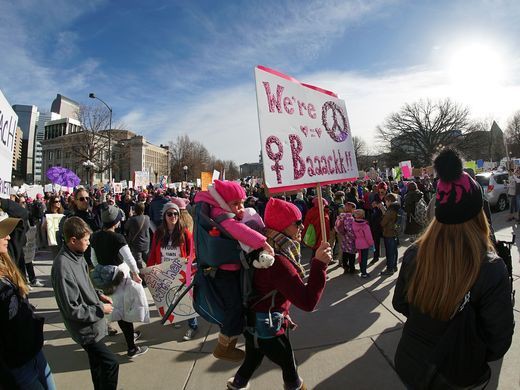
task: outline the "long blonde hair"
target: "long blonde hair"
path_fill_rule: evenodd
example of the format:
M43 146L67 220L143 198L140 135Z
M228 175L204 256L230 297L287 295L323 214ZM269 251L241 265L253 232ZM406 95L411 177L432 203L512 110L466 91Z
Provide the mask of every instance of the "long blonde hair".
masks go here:
M451 317L466 293L471 289L479 274L486 252L494 250L490 237L490 231L488 222L483 210L476 217L464 223L450 225L441 223L434 219L421 237L417 240L418 248L416 260L416 268L409 285L407 295L408 302L419 308L422 312L436 319L447 320Z
M25 298L29 292L29 288L25 280L20 272L18 268L11 259L8 253L2 253L0 256L0 277L6 277L12 283L19 288L20 295Z

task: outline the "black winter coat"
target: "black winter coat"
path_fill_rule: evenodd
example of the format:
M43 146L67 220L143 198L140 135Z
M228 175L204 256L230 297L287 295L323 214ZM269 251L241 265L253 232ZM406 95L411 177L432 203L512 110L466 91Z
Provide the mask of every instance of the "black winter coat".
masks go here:
M511 287L506 267L502 259L490 252L482 263L480 273L471 291L471 304L476 313L478 333L486 348L486 361L481 362L480 366L464 375L470 382L476 384L483 373L482 367L487 368L487 362L500 359L508 350L511 344L514 326L514 321L511 297ZM412 245L404 254L402 265L393 296L393 307L407 318L395 357L396 369L403 382L414 388L418 385L417 378L422 376L427 364L426 359L431 356L436 345L441 338L450 321L441 321L433 319L427 315L420 313L418 309L408 304L406 294L409 281L414 272L417 247Z

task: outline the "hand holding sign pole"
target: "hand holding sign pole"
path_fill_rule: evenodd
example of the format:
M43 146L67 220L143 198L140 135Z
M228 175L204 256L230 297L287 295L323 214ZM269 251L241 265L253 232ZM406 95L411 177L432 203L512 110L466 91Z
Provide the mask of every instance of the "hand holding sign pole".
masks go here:
M358 172L345 103L334 93L321 88L301 83L291 77L263 66L256 66L255 72L258 112L265 183L271 193L276 193L317 186L322 233L326 231L325 227L323 203L321 199L321 185L339 183L358 179Z

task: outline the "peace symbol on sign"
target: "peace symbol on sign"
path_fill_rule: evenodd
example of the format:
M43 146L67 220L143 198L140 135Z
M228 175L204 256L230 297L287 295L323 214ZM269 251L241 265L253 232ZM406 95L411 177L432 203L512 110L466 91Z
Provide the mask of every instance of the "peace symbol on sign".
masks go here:
M347 120L345 115L339 106L335 102L331 101L328 101L323 104L322 111L322 122L327 132L332 139L336 142L341 142L345 141L348 135L349 130ZM329 126L327 115L329 110L332 110L332 119L333 121L332 126Z

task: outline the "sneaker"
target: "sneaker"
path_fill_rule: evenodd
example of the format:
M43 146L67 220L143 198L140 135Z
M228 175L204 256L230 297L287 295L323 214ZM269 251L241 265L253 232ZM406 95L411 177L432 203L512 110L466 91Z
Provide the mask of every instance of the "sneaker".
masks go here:
M230 390L246 390L250 388L250 386L248 382L245 386L243 386L237 383L236 382L234 377L231 378L227 380L227 389Z
M127 355L128 357L133 358L144 354L147 352L149 348L146 346L137 346L135 349L131 350L128 351Z
M197 329L189 328L188 329L183 337L183 340L188 341L192 340L197 331Z
M138 330L134 332L134 342L138 340L141 336L141 334L142 336L141 331Z
M33 287L45 287L45 286L40 280L36 279L34 281L30 282L30 286Z
M108 329L108 335L111 336L115 336L118 332L118 330L110 325L109 323L107 327Z
M380 276L388 276L393 275L395 271L392 269L385 269L384 271L380 272Z
M361 273L361 278L368 278L370 275L367 273Z

